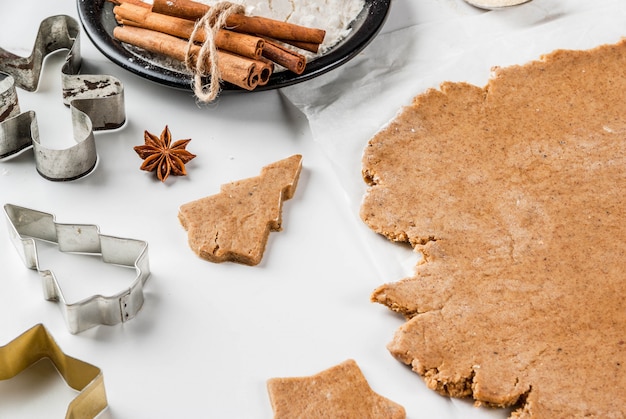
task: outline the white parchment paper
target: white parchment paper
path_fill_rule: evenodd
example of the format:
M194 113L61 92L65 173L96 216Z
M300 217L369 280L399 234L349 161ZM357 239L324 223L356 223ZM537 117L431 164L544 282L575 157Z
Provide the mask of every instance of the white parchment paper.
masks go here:
M363 241L377 270L380 283L393 282L411 274L420 256L407 247L394 244L368 230L357 216L366 187L361 177L361 157L368 140L395 116L402 106L408 105L414 97L429 88L436 88L444 81L465 81L480 86L487 84L492 67L526 63L556 49L586 49L620 40L626 33L626 3L622 0L535 0L527 4L506 10L474 13L463 7L452 8L450 1L437 1L441 15L420 16L420 2L408 4L396 1L392 7L403 8L408 26L380 34L362 53L342 68L303 84L284 89L282 93L307 116L314 137L331 161L338 181L344 190ZM507 417L510 411L490 411L494 417ZM452 406L467 402L452 399Z

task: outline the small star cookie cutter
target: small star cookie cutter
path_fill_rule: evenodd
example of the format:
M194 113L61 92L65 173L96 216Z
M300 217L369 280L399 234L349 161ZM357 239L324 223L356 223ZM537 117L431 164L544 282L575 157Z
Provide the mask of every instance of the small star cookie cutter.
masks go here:
M69 386L80 393L71 401L66 412L65 419L93 419L108 406L104 383L103 374L98 367L69 356L62 351L48 331L42 324L38 324L25 332L6 345L0 347L0 380L9 380L44 358L49 358Z
M120 128L125 123L125 112L122 82L111 76L101 75L80 75L81 58L80 53L80 25L72 18L65 15L47 17L41 22L31 54L27 57L20 57L0 47L0 161L7 160L32 147L34 151L36 168L40 175L49 180L58 181L65 181L78 179L92 172L97 162L97 155L93 131ZM70 107L75 145L65 149L53 149L43 146L40 142L35 111L21 112L15 86L20 87L28 91L34 91L38 87L44 56L61 49L69 50L62 68L62 80L63 102Z
M6 203L4 207L8 222L10 238L26 267L37 270L42 278L45 300L58 302L62 310L68 328L73 335L98 325L115 325L133 319L143 306L144 300L143 288L150 274L147 242L133 239L122 238L100 234L98 226L82 224L63 224L55 222L54 215ZM112 296L95 295L75 303L67 304L53 271L40 269L36 247L36 239L57 244L60 252L100 255L103 262L136 269L137 275L130 287Z

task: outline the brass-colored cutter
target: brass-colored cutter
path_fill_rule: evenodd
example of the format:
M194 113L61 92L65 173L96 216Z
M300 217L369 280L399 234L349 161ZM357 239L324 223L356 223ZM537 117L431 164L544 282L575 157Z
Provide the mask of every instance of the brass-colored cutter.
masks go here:
M81 332L97 325L114 325L130 320L136 316L144 302L143 288L150 274L148 258L148 244L144 241L117 237L100 234L98 225L64 224L55 222L54 215L10 204L5 204L4 209L8 220L10 238L26 266L31 269L36 269L42 277L45 300L58 302L63 312L68 329L74 334ZM100 255L104 263L109 263L134 268L138 274L129 288L111 296L95 295L75 303L67 303L53 272L49 270L41 270L39 266L35 240L41 240L57 244L60 251L65 252Z
M8 380L44 358L49 358L69 386L80 392L69 404L65 419L93 419L108 406L104 384L103 374L98 367L69 356L63 352L43 325L38 324L25 332L5 346L0 346L0 380Z

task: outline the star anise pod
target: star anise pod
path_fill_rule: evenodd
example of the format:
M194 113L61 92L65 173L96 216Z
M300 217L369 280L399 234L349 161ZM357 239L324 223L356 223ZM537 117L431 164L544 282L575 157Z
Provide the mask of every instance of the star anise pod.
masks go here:
M171 134L167 125L166 125L159 138L145 130L144 135L145 144L133 148L144 161L140 168L141 170L150 171L156 171L158 179L164 182L170 174L178 176L186 176L185 164L197 156L184 149L192 139L179 140L171 144Z

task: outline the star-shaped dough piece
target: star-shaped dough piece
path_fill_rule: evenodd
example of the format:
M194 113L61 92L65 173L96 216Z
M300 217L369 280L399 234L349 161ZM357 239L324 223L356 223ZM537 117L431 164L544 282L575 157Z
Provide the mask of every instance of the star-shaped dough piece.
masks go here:
M388 347L393 355L424 377L429 387L445 395L475 398L480 404L515 407L514 418L626 418L626 100L626 41L585 51L558 51L522 66L495 69L487 87L447 82L420 95L370 141L363 157L363 174L370 187L361 209L361 217L372 229L396 241L406 241L424 256L412 277L379 287L371 298L408 318Z
M273 419L355 419L401 419L406 417L405 409L400 405L376 393L372 390L357 364L354 360L347 360L340 364L314 375L306 377L274 378L268 380L267 385L272 407L275 415Z
M280 231L282 227L282 207L283 201L291 198L295 191L301 170L302 155L294 155L263 168L259 176L241 180L222 185L220 193L181 205L179 212L179 220L188 233L189 247L202 258L212 262L231 261L249 265L257 265L261 260L271 231Z

